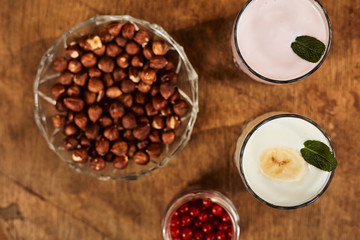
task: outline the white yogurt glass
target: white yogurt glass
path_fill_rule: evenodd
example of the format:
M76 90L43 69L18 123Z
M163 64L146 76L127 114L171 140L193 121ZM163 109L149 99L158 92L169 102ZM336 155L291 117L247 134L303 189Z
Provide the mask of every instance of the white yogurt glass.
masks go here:
M319 68L327 56L331 43L331 30L329 18L325 10L317 0L249 0L242 9L236 18L232 32L231 43L234 61L235 65L252 78L263 83L274 84L284 84L296 82L309 76ZM314 37L321 41L326 45L326 49L320 60L316 63L312 63L304 60L294 53L291 47L291 43L294 42L297 36L307 35Z
M258 164L258 160L261 153L267 148L280 146L289 148L299 152L306 140L317 140L327 144L335 157L335 153L331 141L322 128L316 123L310 119L297 114L272 112L260 116L247 123L237 142L236 149L234 156L234 162L248 191L259 201L269 206L280 209L293 209L305 206L313 202L323 194L329 185L334 175L334 171L330 172L324 171L306 163L309 171L300 182L284 182L268 178L261 171Z

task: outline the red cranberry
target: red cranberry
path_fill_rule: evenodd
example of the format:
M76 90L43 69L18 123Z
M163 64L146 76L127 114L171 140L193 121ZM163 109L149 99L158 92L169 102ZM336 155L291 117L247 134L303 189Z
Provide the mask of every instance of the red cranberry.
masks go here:
M173 214L173 216L179 216L179 212L177 211L176 210Z
M178 237L180 234L180 228L178 227L171 227L171 230L170 228L172 238Z
M183 214L189 211L189 207L188 203L183 204L179 209L178 208L179 213Z
M231 219L228 213L226 212L224 212L222 216L222 221L225 222L230 222L231 220Z
M196 228L200 228L202 224L202 223L199 219L195 219L194 221L194 225Z
M227 234L228 238L231 238L233 233L232 228L227 230Z
M204 236L204 233L202 231L198 230L197 230L194 235L195 239L198 240L202 240Z
M202 229L204 233L208 233L212 232L213 228L213 225L209 222L207 222L202 225Z
M220 224L219 220L216 219L212 221L212 223L214 227L214 228L218 228L219 224Z
M183 215L181 218L181 226L188 226L191 222L191 217L188 215Z
M209 207L213 204L211 200L207 199L203 199L202 202L202 203L205 207Z
M218 228L220 231L224 231L228 230L231 226L226 223L221 223L218 227Z
M172 227L176 227L180 226L180 219L178 217L174 216L171 220L170 226Z
M181 235L182 239L187 240L192 238L193 232L190 228L184 228L181 233Z
M219 205L217 204L215 204L213 205L211 210L214 215L218 216L222 216L223 212L223 208Z
M205 240L216 240L215 235L213 233L209 233L211 234L207 234L205 237Z
M194 207L190 207L189 212L190 216L194 217L198 216L200 211L199 210L197 207L193 206Z
M198 217L198 219L202 222L204 222L208 220L209 219L209 215L205 212L201 212Z
M226 233L223 231L218 231L216 234L216 239L219 240L225 240L226 238Z

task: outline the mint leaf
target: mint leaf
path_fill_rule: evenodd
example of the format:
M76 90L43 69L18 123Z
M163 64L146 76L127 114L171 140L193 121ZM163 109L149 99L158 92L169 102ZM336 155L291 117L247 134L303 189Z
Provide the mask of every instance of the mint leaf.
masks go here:
M309 140L304 143L305 148L302 148L300 151L305 161L314 166L320 169L326 171L330 171L328 172L335 170L337 166L337 161L331 152L329 147L325 144L319 141L313 140Z
M300 36L296 38L294 42L292 42L291 47L296 54L303 59L310 62L315 63L319 61L324 53L326 48L325 44L323 43L319 40L313 37L304 35L305 36Z

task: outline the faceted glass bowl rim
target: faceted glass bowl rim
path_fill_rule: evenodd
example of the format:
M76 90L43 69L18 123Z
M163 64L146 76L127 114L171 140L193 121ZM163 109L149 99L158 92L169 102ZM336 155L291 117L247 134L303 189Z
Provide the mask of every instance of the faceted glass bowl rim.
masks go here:
M50 149L54 151L66 164L74 170L80 173L103 180L135 180L150 173L155 170L165 166L175 154L179 152L187 143L190 139L191 135L197 116L199 110L198 103L198 76L195 70L191 64L182 46L177 43L164 29L158 25L144 20L135 18L129 15L101 15L92 17L71 28L63 33L44 54L41 59L33 87L34 95L34 113L35 121L41 133L45 139ZM192 93L191 99L185 95L186 100L191 104L191 110L189 120L186 128L182 136L178 136L182 139L173 151L169 155L165 156L159 164L150 168L124 175L111 176L100 174L95 174L91 172L83 170L68 163L67 159L57 151L55 146L48 137L40 116L39 99L39 86L41 83L41 74L47 60L51 56L54 49L58 48L62 41L66 40L68 35L71 34L80 28L85 27L90 24L100 25L113 21L125 21L134 23L151 29L154 33L156 35L166 40L176 51L179 55L179 60L181 60L184 65Z

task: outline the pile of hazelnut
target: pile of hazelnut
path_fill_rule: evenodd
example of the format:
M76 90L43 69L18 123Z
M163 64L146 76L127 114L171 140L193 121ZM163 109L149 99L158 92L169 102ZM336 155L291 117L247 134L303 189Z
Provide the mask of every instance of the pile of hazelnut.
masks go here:
M73 161L82 163L89 162L91 168L95 170L103 170L110 161L115 169L125 169L131 159L137 164L144 165L148 163L150 159L160 156L165 144L172 144L176 137L176 131L181 123L181 118L187 114L189 107L186 101L181 99L177 85L178 77L174 70L175 66L168 53L170 49L164 40L152 40L149 34L144 29L136 30L135 26L131 23L112 22L95 34L84 35L75 42L71 42L65 50L67 56L56 58L53 63L53 69L61 73L56 84L52 85L51 93L56 99L56 108L60 113L52 117L53 127L61 129L66 136L64 143L66 149L73 152L72 157Z

